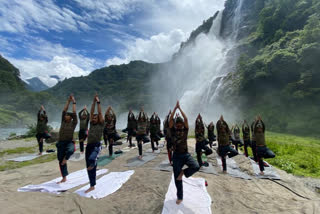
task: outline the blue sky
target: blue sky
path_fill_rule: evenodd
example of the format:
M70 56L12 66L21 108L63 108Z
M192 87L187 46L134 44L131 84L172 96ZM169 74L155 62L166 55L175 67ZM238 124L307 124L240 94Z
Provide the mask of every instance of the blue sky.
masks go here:
M0 0L0 53L20 69L22 79L26 79L37 76L49 86L53 86L57 81L49 76L58 74L62 79L74 76L88 75L92 70L113 64L127 63L132 60L142 60L150 62L161 62L169 60L173 53L177 51L181 42L186 40L191 32L205 20L223 8L223 0L91 0Z

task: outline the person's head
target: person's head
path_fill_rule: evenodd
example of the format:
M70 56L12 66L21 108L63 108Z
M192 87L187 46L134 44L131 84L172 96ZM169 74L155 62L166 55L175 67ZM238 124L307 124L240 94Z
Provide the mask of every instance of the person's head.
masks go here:
M45 116L42 114L41 114L39 119L41 120L39 121L44 121L45 120Z
M69 113L69 112L65 114L64 119L65 122L68 123L72 121L72 119L71 114L73 113Z
M94 114L92 117L92 122L93 124L97 124L99 120L98 115L99 114Z
M177 116L175 120L175 123L176 129L183 129L185 124L184 125L184 121L182 117L178 116Z
M81 117L82 120L86 120L87 118L87 114L82 114Z
M106 116L107 120L112 120L112 115L111 114L107 114Z
M139 118L140 123L141 122L145 122L146 121L146 117L143 115L142 114Z

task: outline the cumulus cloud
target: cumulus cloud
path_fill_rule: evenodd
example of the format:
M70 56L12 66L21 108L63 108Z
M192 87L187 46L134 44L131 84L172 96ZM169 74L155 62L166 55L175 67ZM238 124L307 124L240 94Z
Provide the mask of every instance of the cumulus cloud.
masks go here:
M161 62L168 61L174 53L178 51L181 43L187 39L191 31L200 25L204 19L205 20L212 16L217 11L222 9L224 4L224 0L217 0L213 3L212 0L186 0L182 1L178 0L167 0L156 3L158 4L145 3L145 6L149 11L144 19L138 20L133 26L148 35L145 39L139 38L120 42L126 47L122 50L121 50L118 56L106 60L106 65L119 64L127 63L133 60L143 60L149 62ZM153 32L161 32L155 34Z
M29 59L25 59L21 60L10 58L8 59L20 70L21 78L24 80L34 77L37 77L48 86L51 87L55 85L58 81L54 78L49 77L52 75L55 75L62 79L78 76L84 76L89 74L91 72L88 70L84 70L71 62L71 60L69 57L65 57L55 56L51 61L35 60Z
M187 36L182 30L177 29L170 32L168 34L162 33L150 37L150 39L143 39L139 38L132 42L128 42L126 45L126 50L122 52L122 57L115 57L107 60L105 65L109 65L122 64L127 63L133 60L143 60L149 62L162 62L170 60L172 54L178 50L182 41L186 40Z

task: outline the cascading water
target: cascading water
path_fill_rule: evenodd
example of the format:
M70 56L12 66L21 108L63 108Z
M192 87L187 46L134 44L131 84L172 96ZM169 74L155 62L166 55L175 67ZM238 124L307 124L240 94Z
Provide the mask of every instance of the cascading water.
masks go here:
M202 33L197 36L194 42L184 47L175 58L160 72L161 76L154 77L159 82L166 82L160 86L162 95L161 103L156 99L154 109L163 115L167 113L168 109L173 107L176 100L179 99L181 104L192 121L199 112L213 119L218 117L221 113L225 113L223 107L219 106L217 99L219 95L219 91L223 84L223 79L231 70L224 69L228 59L228 52L233 49L235 45L235 41L238 35L241 19L241 10L244 0L238 0L236 9L234 11L232 21L232 34L227 38L221 38L220 33L223 13L219 12L217 16L213 21L210 31L206 34Z

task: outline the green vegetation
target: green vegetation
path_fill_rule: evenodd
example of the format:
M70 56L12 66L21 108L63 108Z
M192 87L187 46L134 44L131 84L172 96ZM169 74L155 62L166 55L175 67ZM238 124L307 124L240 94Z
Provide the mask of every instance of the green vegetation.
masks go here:
M28 130L26 134L25 135L26 138L28 138L36 136L36 129L37 125L35 124L30 124L32 125L28 125ZM49 132L54 129L49 125L47 126L48 128L48 132Z
M92 100L92 96L97 92L103 104L116 106L117 111L127 111L130 107L135 108L139 108L141 104L144 104L147 109L151 98L151 91L146 89L151 88L150 81L151 75L159 70L160 64L153 64L140 61L133 61L129 63L117 66L111 66L99 69L94 71L87 76L83 77L74 77L63 81L47 91L51 95L57 97L65 102L67 94L72 93L74 94L77 100L77 104L81 106Z
M5 150L0 152L0 157L4 156L5 155L17 154L26 153L35 153L37 152L37 148L35 147L17 147L17 148Z
M267 132L266 137L267 143L267 147L271 149L276 155L276 157L272 159L266 159L270 164L279 168L289 173L300 176L304 176L311 177L320 178L320 139L315 138L301 137L293 135L273 133L274 132ZM249 154L252 155L250 148L249 150Z
M265 120L269 130L294 134L319 136L318 131L320 120L320 116L318 112L318 108L320 104L320 87L319 83L320 79L320 75L319 71L320 65L320 1L310 0L272 0L266 2L264 8L260 11L259 20L255 31L244 41L241 47L243 53L238 62L238 71L235 82L235 96L240 97L245 97L246 102L244 103L242 108L244 113L247 118L253 118L254 115L261 114Z
M31 165L43 163L52 161L56 159L56 153L51 153L53 154L44 155L38 158L28 161L20 162L16 162L8 161L1 165L0 166L0 171L3 171L13 169L20 168Z

